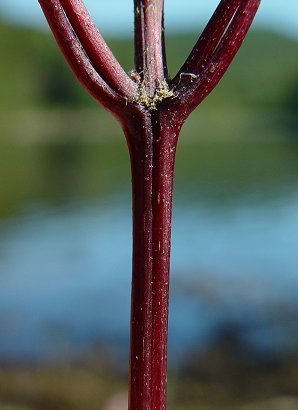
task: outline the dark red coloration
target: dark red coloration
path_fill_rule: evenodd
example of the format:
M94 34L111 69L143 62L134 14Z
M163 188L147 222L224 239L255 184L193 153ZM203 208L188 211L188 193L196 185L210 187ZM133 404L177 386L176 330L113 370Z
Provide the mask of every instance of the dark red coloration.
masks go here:
M61 0L60 2L72 27L75 27L76 34L83 48L86 52L93 66L107 84L117 92L122 95L128 98L132 95L137 93L137 89L136 85L132 80L125 72L117 60L113 55L109 48L95 26L88 12L83 4L80 0Z
M162 108L142 116L126 133L130 147L133 182L133 267L131 323L130 382L129 409L164 409L166 397L167 345L168 298L169 280L172 193L174 164L177 139L180 130L173 118L170 110Z
M95 99L116 116L122 125L130 151L133 194L133 260L129 394L129 410L166 410L167 341L172 194L176 145L181 127L190 113L214 88L228 67L244 39L260 3L260 0L222 0L189 56L173 80L168 79L165 55L163 20L163 0L134 0L135 24L135 69L130 76L126 74L106 44L92 21L81 0L39 0L49 24L62 51L76 76Z
M189 56L184 64L176 76L170 84L176 91L178 97L174 103L183 123L188 116L206 96L210 93L220 80L232 61L235 55L240 47L256 13L261 0L222 0Z

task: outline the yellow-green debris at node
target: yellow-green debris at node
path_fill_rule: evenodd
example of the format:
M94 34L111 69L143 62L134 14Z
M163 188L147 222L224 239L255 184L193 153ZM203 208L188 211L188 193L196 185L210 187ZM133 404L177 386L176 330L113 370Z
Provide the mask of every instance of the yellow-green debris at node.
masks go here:
M156 110L157 108L158 103L159 103L168 98L174 98L175 96L173 91L169 89L168 84L164 81L159 84L154 93L153 97L149 97L146 92L146 90L143 82L139 84L139 95L138 102L149 110Z

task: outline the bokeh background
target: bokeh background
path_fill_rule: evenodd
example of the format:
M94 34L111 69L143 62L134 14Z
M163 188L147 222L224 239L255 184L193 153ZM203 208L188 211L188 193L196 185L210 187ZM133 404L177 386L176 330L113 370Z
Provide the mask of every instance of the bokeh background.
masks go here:
M131 267L131 207L129 157L119 125L90 98L73 77L46 26L37 1L0 0L0 341L0 410L74 410L89 409L124 410L127 372ZM232 66L218 87L193 114L183 129L178 147L174 195L169 343L169 408L173 410L215 409L298 409L298 68L298 6L296 1L264 1L254 26ZM217 1L191 3L187 7L169 0L166 4L167 50L170 72L173 76L186 57ZM106 5L86 1L113 51L127 70L133 68L132 1L111 0Z

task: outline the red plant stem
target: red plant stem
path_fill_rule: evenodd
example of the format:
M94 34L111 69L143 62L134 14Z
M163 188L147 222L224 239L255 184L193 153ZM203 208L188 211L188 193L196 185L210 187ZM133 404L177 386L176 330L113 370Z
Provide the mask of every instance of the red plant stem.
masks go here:
M156 409L164 410L166 406L167 361L168 317L169 280L170 260L171 232L172 202L172 197L174 170L174 165L177 139L180 129L178 126L173 127L170 123L171 116L167 117L161 109L153 118L154 143L153 148L154 155L153 162L153 193L152 197L153 207L153 307L152 363L152 409Z
M129 410L164 410L166 406L167 353L168 313L171 220L173 179L176 144L179 128L171 126L167 111L163 110L150 113L144 113L135 123L133 129L125 130L130 149L132 176L133 200L133 265L131 321L130 375Z
M177 141L181 126L191 112L213 89L225 72L242 43L257 10L261 0L222 0L213 16L184 64L174 79L168 83L163 30L163 0L134 0L135 22L135 44L136 82L132 81L119 64L97 30L81 0L39 0L49 24L62 51L74 73L92 96L120 120L128 142L131 160L133 203L133 261L129 387L129 410L166 410L166 400L168 311L172 196L175 154Z
M216 47L219 43L229 23L242 0L222 0L218 6L198 40L186 61L180 69L172 83L181 83L181 73L188 73L199 74L202 70L207 61L214 52Z
M140 74L141 79L144 84L148 97L153 97L156 89L164 80L164 47L163 24L163 0L134 0L135 22L135 63L137 72Z
M132 80L125 72L109 48L97 29L83 3L81 0L60 0L62 6L72 26L75 27L75 32L95 69L108 84L120 94L128 98L136 94L137 89L136 85Z
M107 109L117 116L121 113L126 102L124 98L117 94L113 89L108 86L92 65L68 20L62 7L59 0L38 0L41 6L49 25L64 56L75 75L92 96Z
M215 44L212 37L207 41L203 40L203 48L195 47L190 55L187 59L183 67L193 71L183 73L180 69L178 74L169 85L176 89L176 98L171 105L174 112L175 110L180 119L183 123L189 115L216 86L228 68L239 49L251 25L258 8L261 0L239 0L239 5L230 23L227 18L220 19L216 12L208 24L206 30L211 33L213 25L214 34L218 37L219 32L217 28L217 24L225 24L220 30L224 33L216 47L211 51ZM211 47L209 57L205 57L205 65L201 58L200 53L205 54L205 49ZM222 4L227 3L226 0L222 0ZM230 6L234 1L230 0Z

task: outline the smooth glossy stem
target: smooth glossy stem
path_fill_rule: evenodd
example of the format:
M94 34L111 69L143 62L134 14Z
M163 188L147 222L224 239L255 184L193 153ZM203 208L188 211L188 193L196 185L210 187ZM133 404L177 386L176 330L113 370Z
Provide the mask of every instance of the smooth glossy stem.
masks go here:
M126 99L115 92L102 78L92 65L71 25L59 0L38 0L41 6L50 27L62 52L75 75L92 96L107 109L114 113L118 117L125 107L127 103Z
M157 410L166 410L167 357L168 327L169 272L170 267L171 226L172 210L172 198L175 154L177 137L178 130L174 130L168 126L167 118L161 117L156 113L153 117L153 133L154 137L153 144L153 190L152 194L153 224L152 228L153 236L152 253L153 251L153 287L152 291L153 297L153 324L152 347L152 409Z
M74 73L93 97L116 116L121 123L128 142L131 160L133 203L133 260L129 386L129 410L166 410L166 400L168 311L172 194L176 144L181 125L192 111L216 85L228 67L244 39L260 3L260 0L221 0L219 7L188 58L172 82L167 83L163 28L163 0L134 0L135 22L135 52L136 70L135 83L126 75L104 42L83 5L82 0L39 0L45 15L60 47Z
M188 116L216 86L228 68L240 47L252 23L259 6L261 0L222 0L199 40L184 64L178 74L170 84L176 91L176 98L173 102L172 106L173 112L176 111L180 121L184 121ZM184 69L191 71L187 72L183 72Z
M59 0L81 44L95 69L106 82L109 86L121 95L130 99L131 98L136 95L136 85L125 72L109 48L99 32L84 5L83 0Z
M239 0L222 0L218 6L198 40L187 59L181 68L173 81L173 86L181 82L184 73L191 73L196 75L200 74L207 62L213 54L231 20L241 1Z
M164 56L163 16L163 0L134 0L135 24L135 63L137 72L140 74L141 79L144 84L148 97L153 97L156 89L164 80L165 75L164 71L165 67Z
M131 320L130 373L129 410L164 410L166 406L168 309L171 229L172 195L175 151L178 131L169 126L169 122L167 116L158 112L144 114L134 131L134 135L127 135L130 147L132 176L133 202L133 266Z

